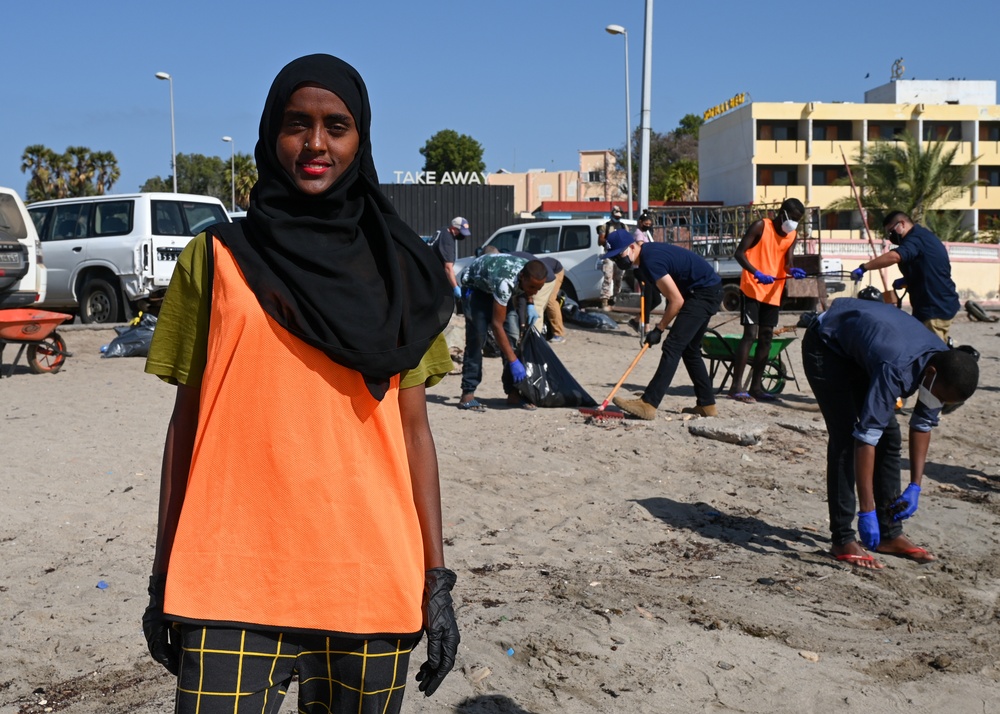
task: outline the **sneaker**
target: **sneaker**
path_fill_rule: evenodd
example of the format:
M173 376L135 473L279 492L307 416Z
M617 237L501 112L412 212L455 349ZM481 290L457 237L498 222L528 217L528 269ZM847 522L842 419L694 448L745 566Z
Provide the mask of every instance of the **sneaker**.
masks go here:
M564 343L566 339L562 336L557 336L559 335L555 336L554 336L549 340L550 344L553 343Z
M640 324L637 318L631 318L628 320L628 324L636 333L640 333Z
M716 405L712 404L713 405L703 405L705 406L698 405L694 407L686 407L681 410L682 413L687 414L692 414L701 417L717 417L717 410Z
M655 420L656 416L656 408L640 399L626 399L619 397L615 397L613 403L627 413L638 418L645 420Z

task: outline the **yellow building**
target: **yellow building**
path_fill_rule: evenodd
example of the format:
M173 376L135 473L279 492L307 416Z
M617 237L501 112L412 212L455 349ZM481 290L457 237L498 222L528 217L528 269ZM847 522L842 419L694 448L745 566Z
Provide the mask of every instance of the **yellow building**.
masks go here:
M625 185L625 171L619 168L613 152L608 150L579 151L579 171L564 170L558 171L532 170L522 173L502 171L487 175L486 185L514 187L514 209L517 214L529 214L539 208L543 201L621 201L623 206L627 203L627 196L620 188Z
M956 161L964 163L978 158L969 180L979 179L984 183L938 209L961 211L963 226L977 230L985 227L989 219L1000 219L1000 107L996 103L996 81L896 80L865 93L865 103L782 102L778 103L751 102L715 118L701 126L699 138L700 199L722 201L727 205L779 202L791 196L821 210L820 230L824 237L838 238L859 237L859 216L850 212L822 212L836 199L851 196L851 187L833 184L846 175L843 156L854 166L862 150L873 141L890 141L905 131L925 142L945 140L958 148Z

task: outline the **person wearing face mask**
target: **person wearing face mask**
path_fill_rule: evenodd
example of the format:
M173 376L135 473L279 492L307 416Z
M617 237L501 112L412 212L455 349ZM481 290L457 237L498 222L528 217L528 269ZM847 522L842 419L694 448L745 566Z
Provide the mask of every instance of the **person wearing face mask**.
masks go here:
M637 399L614 398L614 404L630 415L652 421L679 364L682 360L694 386L697 406L684 408L681 412L706 417L716 416L715 396L710 377L701 354L701 342L712 316L717 313L721 306L722 284L719 276L705 259L686 249L666 243L637 243L627 229L614 231L608 238L606 256L623 269L633 268L641 281L655 286L668 302L662 316L645 338L645 345L654 346L663 341L661 358L655 373L641 397ZM664 339L664 332L672 322L672 327Z
M979 371L975 355L961 349L951 349L924 328L918 320L889 304L854 298L839 298L808 327L802 342L803 368L824 418L829 435L827 450L827 492L833 557L860 568L877 570L884 567L868 550L926 563L936 559L927 549L916 545L904 535L901 521L916 514L932 428L937 426L941 412L968 399L977 388ZM896 396L919 394L909 422L910 484L900 493L901 435L895 412ZM853 528L856 508L860 541Z
M776 217L758 220L750 226L737 248L734 257L743 269L741 276L741 323L745 330L736 351L733 367L733 380L729 398L745 403L777 399L763 389L762 380L772 342L774 330L778 323L780 303L786 277L797 279L807 277L804 269L791 267L798 225L805 212L804 206L798 199L790 198L783 202ZM751 380L748 390L743 390L743 377L751 349L756 340L757 346L751 370Z
M643 313L641 317L641 325L648 329L650 314L661 303L661 294L655 285L644 283L636 287L643 292ZM653 241L652 231L653 218L645 208L640 215L633 236L635 242L640 244ZM640 332L640 318L631 318L628 323L635 331Z
M912 314L946 343L951 324L961 305L956 287L951 276L951 267L948 253L940 239L928 229L914 222L907 214L901 211L890 211L882 222L887 234L887 239L897 247L861 265L851 272L855 282L860 281L864 272L898 265L902 276L893 282L893 290L908 289Z
M603 275L600 298L600 306L603 311L608 311L621 291L623 271L615 266L614 262L606 259L601 261L601 267ZM622 209L618 206L612 206L610 219L598 229L598 245L605 248L607 238L614 231L625 228Z

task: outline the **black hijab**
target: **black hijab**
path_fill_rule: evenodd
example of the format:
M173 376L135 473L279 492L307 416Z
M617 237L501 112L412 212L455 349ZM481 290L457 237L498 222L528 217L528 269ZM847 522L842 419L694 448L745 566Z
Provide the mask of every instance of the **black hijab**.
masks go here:
M417 365L433 340L449 322L453 307L450 289L439 261L416 233L403 222L380 190L371 152L370 134L371 112L365 84L355 68L330 55L317 54L296 59L283 68L272 83L263 111L255 153L259 178L251 193L247 220L234 224L219 224L211 230L228 247L263 309L285 329L328 355L335 362L362 374L374 398L383 398L390 377ZM299 191L278 160L276 146L287 100L303 83L315 83L339 96L351 112L359 133L359 149L352 163L325 193L311 197Z

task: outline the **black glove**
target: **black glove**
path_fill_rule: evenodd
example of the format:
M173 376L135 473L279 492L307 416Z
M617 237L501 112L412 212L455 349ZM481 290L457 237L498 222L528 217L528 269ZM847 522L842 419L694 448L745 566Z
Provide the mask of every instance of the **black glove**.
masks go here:
M149 603L142 617L142 627L149 651L153 659L162 665L174 676L178 674L181 648L179 634L171 627L171 623L164 618L163 605L166 580L166 574L150 575L148 587Z
M645 340L645 344L651 347L657 345L661 340L664 331L661 328L657 327L647 333Z
M446 568L435 568L425 572L425 584L423 596L424 623L427 636L428 660L421 665L415 679L420 683L418 688L427 696L431 696L454 666L460 636L454 612L451 591L457 580L456 573Z

